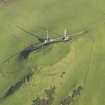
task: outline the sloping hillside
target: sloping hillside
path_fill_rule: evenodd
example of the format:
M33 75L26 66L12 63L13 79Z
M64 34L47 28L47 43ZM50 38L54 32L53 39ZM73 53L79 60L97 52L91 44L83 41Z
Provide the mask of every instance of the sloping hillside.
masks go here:
M43 0L4 0L6 1L0 0L0 11L0 105L72 105L105 105L105 83L105 36L105 5L104 7L105 1L103 0ZM21 27L27 31L34 33L38 33L39 37L46 37L46 30L49 30L49 36L54 38L62 35L66 26L69 33L73 33L82 31L86 30L89 32L80 36L75 36L68 42L51 45L47 47L43 48L37 52L31 53L28 59L21 61L18 60L18 58L20 51L27 47L31 44L39 42L35 37L34 37L20 29L19 27ZM7 92L10 88L10 92L7 96ZM11 90L15 87L14 91Z

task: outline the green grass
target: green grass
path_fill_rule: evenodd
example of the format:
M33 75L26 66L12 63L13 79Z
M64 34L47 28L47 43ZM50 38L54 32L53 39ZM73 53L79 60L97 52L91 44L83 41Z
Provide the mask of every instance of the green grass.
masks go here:
M0 67L0 98L4 95L6 89L10 86L14 84L22 78L26 74L31 70L35 72L30 83L26 83L17 91L12 95L3 100L0 100L0 105L32 105L32 99L38 96L44 97L44 89L48 88L51 86L55 85L56 89L55 98L53 105L60 105L60 101L66 96L77 86L82 84L83 88L81 92L81 96L76 99L72 104L75 105L104 105L105 103L104 96L105 98L105 78L104 80L105 74L104 67L105 59L105 37L104 33L105 27L104 20L105 22L105 14L104 16L105 6L104 8L105 1L103 0L98 1L98 0L55 0L12 0L8 0L7 4L2 4L0 7ZM19 62L17 59L18 55L13 57L7 63L2 63L2 61L31 44L37 42L36 38L34 38L25 33L21 30L16 27L17 24L22 27L28 31L35 33L36 32L41 32L39 35L45 37L45 32L39 27L43 27L48 30L52 37L55 37L63 34L63 31L66 25L68 28L69 32L75 32L86 29L89 30L89 33L79 37L73 39L72 44L71 42L52 45L47 48L43 49L36 53L32 53L27 60L23 62ZM60 76L63 73L61 72L67 72L62 79ZM53 32L59 35L52 34Z

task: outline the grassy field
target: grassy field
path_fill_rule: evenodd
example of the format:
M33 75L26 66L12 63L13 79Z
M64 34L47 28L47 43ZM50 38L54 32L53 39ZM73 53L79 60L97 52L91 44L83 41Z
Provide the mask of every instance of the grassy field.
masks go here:
M83 88L79 97L76 97L70 105L105 105L105 72L105 34L104 36L105 30L105 5L104 7L105 1L103 0L9 0L4 3L1 0L0 5L0 97L3 97L5 93L9 86L13 85L27 74L28 72L33 71L32 81L28 82L26 81L17 91L8 97L4 99L0 98L0 105L32 105L32 100L39 96L40 97L45 97L44 89L48 89L52 86L56 87L54 98L53 105L60 105L61 100L62 100L67 96L72 93L73 89L81 85ZM38 33L42 37L46 37L46 29L50 30L49 31L49 36L51 33L51 37L54 37L62 35L65 27L67 26L69 33L76 32L83 30L88 30L88 33L83 35L84 36L73 37L73 40L71 42L55 44L43 49L38 52L33 52L27 60L20 62L17 58L20 51L31 44L37 42L37 39L22 31L17 26L23 27L26 30L34 33ZM3 63L3 61L14 54L14 56L7 62ZM17 51L19 53L16 55Z

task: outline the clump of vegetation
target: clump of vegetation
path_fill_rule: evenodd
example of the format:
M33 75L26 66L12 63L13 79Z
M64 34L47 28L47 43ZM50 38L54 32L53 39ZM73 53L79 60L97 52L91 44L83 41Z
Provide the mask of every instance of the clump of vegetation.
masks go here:
M49 89L45 89L45 91L47 98L40 99L42 98L38 97L35 99L33 101L32 105L52 105L54 99L55 87L56 86L52 87Z
M82 86L78 86L77 88L73 90L72 97L73 98L78 97L76 96L80 96L80 93L82 89Z
M74 101L76 97L80 96L80 93L82 89L82 86L79 86L75 89L74 89L70 97L70 95L69 95L63 98L63 100L61 100L60 105L69 105Z
M60 105L68 105L73 102L73 98L71 96L68 96L64 97L64 98L60 103Z

